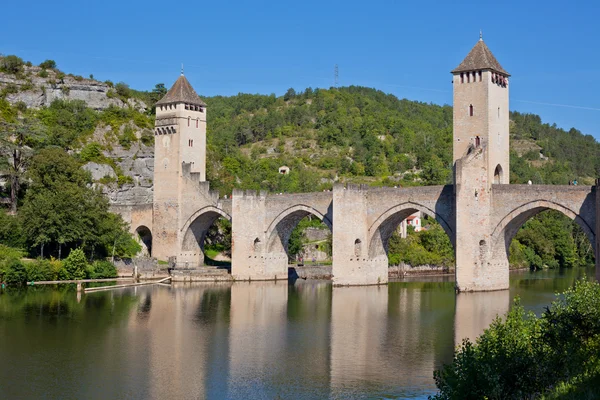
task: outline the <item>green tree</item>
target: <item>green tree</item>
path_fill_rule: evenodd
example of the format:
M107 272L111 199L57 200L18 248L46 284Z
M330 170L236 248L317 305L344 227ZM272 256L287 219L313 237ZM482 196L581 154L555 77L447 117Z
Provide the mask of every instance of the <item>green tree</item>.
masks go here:
M85 279L86 277L87 261L84 252L80 247L71 251L69 255L64 261L63 265L67 273L68 280Z
M423 166L422 177L425 185L441 185L447 183L447 178L450 172L447 168L445 168L440 158L435 155L433 155L430 160Z
M57 65L55 61L50 59L48 59L39 64L39 67L43 69L53 69L57 68Z
M3 176L9 179L10 185L11 213L17 213L17 202L22 179L30 159L33 154L33 149L46 136L43 127L35 121L30 119L22 119L15 123L11 123L0 121L0 170Z
M88 186L91 181L89 175L81 169L77 161L63 150L56 148L48 148L43 150L33 158L28 174L31 181L20 215L24 232L31 247L40 247L39 255L44 256L44 246L49 245L56 249L60 258L63 247L81 246L93 255L99 252L104 255L112 253L116 235L129 235L127 227L120 216L108 212L108 201L102 193ZM127 249L133 250L132 245L126 245Z
M8 55L0 58L0 71L11 74L16 74L22 71L24 63L21 58L14 55Z

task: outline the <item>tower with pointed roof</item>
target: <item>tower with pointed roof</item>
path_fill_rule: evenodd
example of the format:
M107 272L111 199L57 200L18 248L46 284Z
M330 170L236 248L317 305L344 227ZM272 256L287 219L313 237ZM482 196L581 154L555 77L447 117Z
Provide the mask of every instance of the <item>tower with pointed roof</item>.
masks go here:
M492 237L494 214L494 184L509 184L509 118L508 75L481 38L459 66L452 71L454 95L453 116L453 153L455 176L455 206L456 214L455 237L456 283L458 288L465 291L506 289L508 284L508 269L506 255L494 251L494 242Z
M509 184L509 73L505 71L485 43L480 35L479 40L458 67L453 70L453 93L454 98L453 119L454 123L453 148L453 159L455 163L470 152L480 148L483 152L487 161L487 184Z
M180 209L186 202L186 180L192 180L197 184L206 181L206 104L196 93L182 71L181 75L162 99L156 103L154 177L153 224L161 230L153 233L161 238L153 244L153 256L164 259L172 255L179 242Z

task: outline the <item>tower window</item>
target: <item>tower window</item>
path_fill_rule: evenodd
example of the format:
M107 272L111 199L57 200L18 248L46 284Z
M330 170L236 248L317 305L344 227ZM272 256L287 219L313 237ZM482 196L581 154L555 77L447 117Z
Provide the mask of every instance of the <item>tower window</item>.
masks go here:
M475 83L477 81L476 76L476 71L474 71L472 72L473 76L473 82Z
M474 114L474 109L472 103L469 107L469 116L471 116L471 118Z
M196 122L196 128L200 127L199 126L199 120L197 117Z
M190 126L190 122L191 118L189 116L188 118L188 128Z
M482 80L482 71L478 71L479 79L480 83Z
M497 111L498 113L498 119L500 116L500 107L499 106Z
M464 83L464 75L462 72L460 75L461 84Z
M187 104L185 104L185 110L189 110L189 105Z
M189 139L188 142L189 147L193 147L193 139Z
M467 73L467 83L470 83L470 73Z

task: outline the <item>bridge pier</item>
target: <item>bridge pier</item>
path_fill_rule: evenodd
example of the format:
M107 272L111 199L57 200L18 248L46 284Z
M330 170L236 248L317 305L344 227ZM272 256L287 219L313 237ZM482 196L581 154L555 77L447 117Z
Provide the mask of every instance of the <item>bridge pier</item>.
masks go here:
M384 284L388 283L388 261L386 255L371 259L369 253L368 199L367 198L368 189L365 185L335 185L333 189L333 219L334 223L333 236L332 278L334 285L363 285Z
M266 192L257 193L253 191L234 190L232 196L232 275L235 280L287 280L288 274L288 258L284 248L282 251L268 252L265 223L266 209Z

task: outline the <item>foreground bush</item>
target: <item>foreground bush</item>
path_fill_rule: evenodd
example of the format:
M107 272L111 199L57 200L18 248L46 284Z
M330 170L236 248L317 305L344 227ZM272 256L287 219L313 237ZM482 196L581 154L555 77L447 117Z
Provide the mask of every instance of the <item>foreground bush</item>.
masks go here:
M23 263L19 260L15 259L11 259L6 262L4 270L5 271L4 278L5 282L10 286L21 286L26 285L27 275L26 269Z
M88 266L87 273L87 277L91 279L113 278L118 276L117 271L115 267L111 262L105 261L97 261Z
M435 372L434 377L440 393L432 399L513 399L536 398L558 399L577 398L585 399L600 398L600 300L600 284L580 280L573 288L566 291L538 318L532 313L526 313L516 300L515 306L507 313L505 322L498 317L473 345L467 338L456 352L452 363Z

